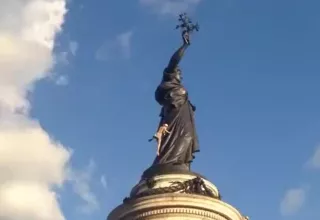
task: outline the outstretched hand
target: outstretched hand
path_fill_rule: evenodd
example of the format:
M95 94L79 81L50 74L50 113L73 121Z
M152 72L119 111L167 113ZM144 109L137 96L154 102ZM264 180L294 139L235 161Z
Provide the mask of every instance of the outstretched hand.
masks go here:
M182 35L184 45L190 45L191 44L190 41L190 36L188 32L184 32Z

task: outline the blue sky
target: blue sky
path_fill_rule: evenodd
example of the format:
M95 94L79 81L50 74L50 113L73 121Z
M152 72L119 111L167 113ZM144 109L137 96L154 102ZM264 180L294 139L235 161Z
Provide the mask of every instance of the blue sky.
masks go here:
M176 16L181 9L187 9L192 17L200 22L201 30L192 36L192 45L188 50L181 65L184 75L184 82L197 109L196 120L201 150L193 165L193 170L202 174L216 184L225 200L253 219L267 220L268 219L319 219L320 152L318 145L320 141L319 62L320 54L319 1L313 0L276 1L246 0L242 1L226 0L177 1L176 5L163 1L90 1L74 0L69 3L63 30L57 39L58 44L55 49L59 61L54 70L57 83L47 79L38 82L31 97L32 107L31 115L38 120L47 132L73 151L71 165L80 170L78 177L85 181L90 195L84 202L77 197L77 190L67 183L61 191L61 206L67 219L104 219L110 210L122 202L145 169L151 164L156 152L155 145L146 142L156 129L160 109L153 97L154 91L161 78L162 71L174 50L182 43L179 34L175 29ZM87 207L87 214L78 211Z

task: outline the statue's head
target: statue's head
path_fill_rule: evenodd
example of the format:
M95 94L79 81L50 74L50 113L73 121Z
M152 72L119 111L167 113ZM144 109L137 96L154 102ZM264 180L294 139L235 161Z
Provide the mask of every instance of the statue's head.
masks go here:
M166 67L163 73L163 81L176 81L181 82L182 80L182 72L179 66L177 66L173 71L169 71Z

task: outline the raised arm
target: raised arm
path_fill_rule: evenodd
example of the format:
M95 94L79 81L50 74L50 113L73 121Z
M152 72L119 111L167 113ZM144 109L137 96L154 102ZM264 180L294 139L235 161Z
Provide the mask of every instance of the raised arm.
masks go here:
M167 71L169 72L173 72L178 65L183 56L185 51L189 45L188 40L189 40L189 36L184 36L183 38L184 42L183 44L172 56L167 67Z

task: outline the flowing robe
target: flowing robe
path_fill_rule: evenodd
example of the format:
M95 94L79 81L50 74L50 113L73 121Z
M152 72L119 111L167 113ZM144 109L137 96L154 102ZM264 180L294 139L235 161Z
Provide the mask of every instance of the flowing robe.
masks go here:
M198 139L195 128L194 115L195 108L189 101L187 92L180 82L172 80L170 81L163 81L158 87L155 93L155 97L157 101L162 107L160 125L166 124L165 123L169 125L168 130L170 133L163 135L160 150L160 154L154 159L153 165L172 164L174 165L179 164L186 164L190 165L194 158L194 153L199 151Z

